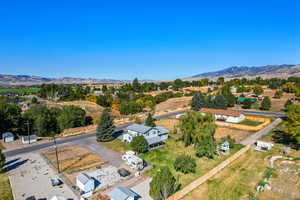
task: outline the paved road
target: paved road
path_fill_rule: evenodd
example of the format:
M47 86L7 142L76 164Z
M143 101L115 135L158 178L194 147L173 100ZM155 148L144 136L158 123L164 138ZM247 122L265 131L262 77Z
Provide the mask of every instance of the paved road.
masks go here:
M40 150L43 149L53 146L53 142L52 141L39 144L32 144L32 146L28 146L23 148L5 151L4 153L6 157L15 156L20 154L27 153ZM73 136L68 138L63 138L57 139L57 144L63 144L77 141L79 140L83 140L91 137L95 137L96 133L95 132L91 133L77 136ZM242 111L246 114L255 115L259 115L269 117L283 117L286 115L283 113L266 112L254 111ZM159 117L154 117L157 119L161 119L170 117L175 116L179 114L183 114L187 111L181 111L173 113L157 116ZM130 123L116 127L116 131L119 131L123 129L133 123Z
M251 135L242 141L241 140L241 144L246 145L250 144L254 144L258 139L267 134L278 125L282 122L282 119L280 118L278 118L275 120L267 126L262 129L254 134L252 135Z

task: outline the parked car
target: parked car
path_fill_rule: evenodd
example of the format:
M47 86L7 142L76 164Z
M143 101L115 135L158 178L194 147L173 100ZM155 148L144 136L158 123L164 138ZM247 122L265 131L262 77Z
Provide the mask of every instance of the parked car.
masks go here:
M121 177L125 177L130 175L131 173L127 170L123 168L119 169L118 168L118 172Z

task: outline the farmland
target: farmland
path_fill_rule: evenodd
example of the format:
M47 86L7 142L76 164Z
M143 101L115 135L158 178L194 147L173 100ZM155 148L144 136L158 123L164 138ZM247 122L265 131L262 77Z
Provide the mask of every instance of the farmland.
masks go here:
M19 94L21 95L26 94L24 95L29 94L38 94L38 93L40 89L38 88L21 89L11 88L0 88L0 94L11 93Z

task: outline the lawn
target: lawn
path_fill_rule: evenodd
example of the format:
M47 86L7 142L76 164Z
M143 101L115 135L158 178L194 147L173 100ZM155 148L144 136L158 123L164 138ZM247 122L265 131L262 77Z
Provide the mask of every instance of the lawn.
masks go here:
M187 185L210 170L211 169L216 166L230 156L228 155L223 155L217 156L213 159L203 158L199 158L195 156L195 151L192 146L186 147L184 145L181 141L177 141L172 138L167 141L165 145L157 149L151 151L144 154L140 154L140 157L147 161L150 164L154 167L146 172L147 175L152 176L156 174L160 168L164 166L168 166L171 170L175 176L179 178L179 182L181 185L183 187ZM196 161L197 167L195 173L185 174L175 171L173 164L177 156L182 154L191 155ZM231 150L231 154L236 152L242 147L237 145L234 149Z
M260 122L244 119L246 120L244 120L238 124L250 126L257 126L263 123L261 122Z
M113 140L108 142L101 142L99 143L117 152L124 153L129 150L131 149L129 144L121 141L122 140L120 140L116 138L116 139Z
M0 173L0 199L3 200L13 200L13 197L9 181L8 175L5 173Z

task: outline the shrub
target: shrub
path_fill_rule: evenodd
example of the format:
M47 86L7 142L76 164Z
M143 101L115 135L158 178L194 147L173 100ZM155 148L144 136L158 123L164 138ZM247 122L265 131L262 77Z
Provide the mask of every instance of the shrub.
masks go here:
M130 144L131 148L135 151L139 153L143 153L147 151L148 149L148 143L146 139L145 140L144 136L137 136L135 137L134 137Z
M186 155L181 155L177 157L174 163L174 167L176 171L179 171L185 174L189 173L193 173L195 172L196 164L195 160L190 156Z

